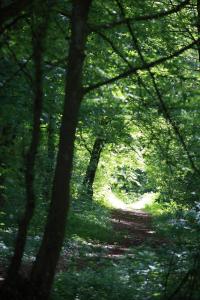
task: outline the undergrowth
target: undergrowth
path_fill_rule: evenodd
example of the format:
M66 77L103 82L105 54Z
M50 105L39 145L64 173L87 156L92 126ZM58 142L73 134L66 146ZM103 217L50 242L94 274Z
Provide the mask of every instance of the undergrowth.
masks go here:
M155 247L145 244L130 249L129 254L117 259L109 259L107 245L120 243L122 233L113 231L110 217L111 209L102 199L96 202L77 200L73 202L68 220L66 236L51 297L52 300L93 300L151 300L155 299L164 300L178 299L200 300L199 252L200 238L199 234L200 228L200 209L198 203L192 208L178 207L173 202L169 205L164 205L155 202L144 209L152 215L152 228L163 241ZM15 228L6 226L4 220L6 216L1 214L1 226L2 240L0 244L1 250L1 260L7 260L12 253L14 238L16 234ZM23 262L28 263L34 260L36 251L39 246L41 238L36 231L30 230Z
M57 274L52 294L52 300L88 300L92 299L103 300L143 300L163 299L161 300L181 299L200 300L199 277L199 261L198 257L199 241L199 213L197 208L189 209L178 208L173 203L169 206L154 203L145 209L152 214L153 224L153 228L162 239L163 241L160 246L154 247L145 244L141 246L130 249L131 256L124 255L122 259L109 259L106 255L106 251L102 252L102 250L98 252L93 239L92 228L92 222L89 222L87 228L88 235L83 234L82 237L91 237L90 243L82 243L82 252L77 253L76 259L71 258L68 263L68 269ZM112 228L109 228L110 240L113 235ZM103 234L103 237L109 237Z

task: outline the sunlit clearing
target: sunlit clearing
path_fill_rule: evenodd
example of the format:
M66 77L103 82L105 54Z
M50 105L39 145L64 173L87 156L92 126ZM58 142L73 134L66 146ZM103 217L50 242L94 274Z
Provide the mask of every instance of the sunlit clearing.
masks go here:
M114 194L111 190L107 190L105 194L106 199L108 202L113 208L125 210L140 209L144 209L146 205L151 205L153 202L155 198L155 194L153 193L152 192L143 194L137 201L131 204L126 204Z
M138 201L130 205L129 204L129 208L134 209L144 209L146 205L149 205L153 203L155 196L155 194L151 192L150 193L146 193L141 196Z
M106 193L106 199L113 208L120 209L127 209L127 205L121 200L117 197L115 196L111 190L108 190Z

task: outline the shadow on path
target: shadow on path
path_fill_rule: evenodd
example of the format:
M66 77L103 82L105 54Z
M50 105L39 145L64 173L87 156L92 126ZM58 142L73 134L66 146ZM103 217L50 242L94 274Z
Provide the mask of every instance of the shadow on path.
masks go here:
M112 213L112 221L114 230L122 233L123 237L118 245L110 249L110 256L114 256L119 255L128 254L130 248L144 244L148 245L154 248L163 244L164 240L159 237L156 232L152 230L152 219L150 215L141 210L133 210L115 209Z
M110 242L104 243L95 243L91 242L90 249L84 256L85 257L79 257L75 264L81 269L85 266L92 261L96 261L100 259L118 260L122 260L126 257L134 257L134 248L140 246L149 247L154 249L166 244L166 240L162 237L161 237L153 230L152 219L151 215L147 213L142 210L145 206L147 204L151 203L154 195L153 193L147 193L141 196L137 202L130 204L126 204L113 193L110 190L107 194L107 201L113 206L112 212L110 217L113 228L114 233L119 234L120 238L113 242L113 237L110 238Z

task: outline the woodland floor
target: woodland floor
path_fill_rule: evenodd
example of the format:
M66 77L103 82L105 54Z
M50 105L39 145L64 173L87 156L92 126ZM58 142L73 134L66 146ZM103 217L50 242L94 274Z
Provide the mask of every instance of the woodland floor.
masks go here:
M91 241L88 245L88 251L84 251L83 255L77 255L72 254L72 258L74 256L73 266L77 269L82 269L88 266L99 267L103 266L106 260L116 260L114 261L122 260L127 257L131 257L134 256L134 248L140 246L144 246L149 247L153 249L158 248L163 245L166 245L167 241L162 237L157 234L153 227L151 215L142 209L137 207L144 207L147 201L143 198L131 206L125 205L117 199L114 199L115 207L112 211L110 217L110 221L113 228L113 232L119 234L120 238L115 241L111 238L110 242L104 243L99 243L95 241ZM58 266L59 271L64 271L68 269L67 265L68 265L67 261L63 255Z
M145 196L132 205L126 205L111 193L109 201L113 204L115 208L111 210L110 221L113 228L113 232L118 234L120 237L115 241L111 235L110 242L102 243L91 240L85 247L83 253L80 253L82 248L74 249L72 246L72 252L68 249L64 250L59 261L57 269L58 273L66 270L73 265L76 269L82 269L87 266L98 267L104 266L105 260L122 260L126 257L133 256L133 251L135 247L142 246L146 246L154 249L163 245L167 242L154 231L152 224L152 218L150 214L141 209L149 201L146 196ZM30 263L26 262L22 267L21 272L24 276L27 276L31 267ZM4 278L5 272L5 265L0 264L0 281Z
M144 211L145 205L150 203L153 196L153 194L149 193L145 194L136 202L131 205L125 205L117 198L111 193L110 196L110 200L117 208L112 211L111 219L113 226L114 231L121 232L123 237L120 241L119 244L111 251L111 255L115 255L117 251L123 255L129 252L130 248L142 245L147 245L153 248L160 246L166 242L163 238L158 235L153 227L152 222L152 216L148 213Z
M123 238L121 240L118 245L110 249L110 256L120 255L128 254L130 248L144 244L146 244L152 247L160 246L164 242L156 233L152 228L152 220L150 214L147 213L140 209L136 210L136 209L127 210L121 209L116 209L118 210L113 210L112 215L112 223L115 231L121 232L123 234Z

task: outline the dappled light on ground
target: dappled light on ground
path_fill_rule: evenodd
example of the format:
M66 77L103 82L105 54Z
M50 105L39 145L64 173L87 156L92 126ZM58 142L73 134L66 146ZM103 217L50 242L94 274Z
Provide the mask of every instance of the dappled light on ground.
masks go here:
M101 263L98 262L98 267L105 264L105 260L108 261L121 261L129 257L134 257L136 249L136 247L144 245L153 249L157 248L166 243L166 241L162 238L153 230L152 225L152 218L150 214L138 209L129 208L131 206L125 204L111 193L110 194L113 206L115 205L110 216L110 220L114 233L119 233L121 237L116 237L116 239L110 236L110 240L106 242L101 242L97 240L82 241L82 245L77 250L77 256L74 260L74 266L79 270L81 270L92 263L93 263L102 259ZM147 197L138 201L140 206L147 203L147 199L150 201L151 197L148 198ZM80 257L80 253L82 246L85 250L84 253ZM72 256L74 256L74 250L73 253L67 255L67 260ZM63 265L63 262L60 263Z
M133 251L134 247L140 246L144 244L152 246L153 248L158 246L164 243L164 241L158 237L156 233L152 228L152 219L150 214L144 211L145 205L149 205L153 202L155 195L154 193L146 193L140 197L137 201L131 204L126 204L119 198L109 189L105 193L105 197L108 203L112 208L110 218L111 223L115 233L119 233L121 235L116 240L110 237L110 241L104 242L92 241L86 242L88 250L82 258L81 261L77 261L79 267L87 265L89 259L101 258L106 259L123 259L127 256L133 257Z
M153 246L157 246L160 242L162 243L154 230L152 230L151 217L149 214L139 210L126 210L114 209L112 215L112 219L114 230L123 233L123 236L120 243L120 248L129 248L133 247L138 246L145 243L150 244Z

